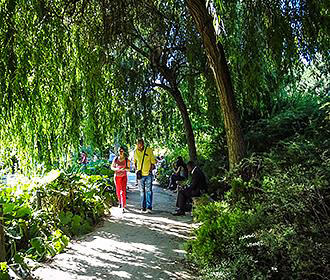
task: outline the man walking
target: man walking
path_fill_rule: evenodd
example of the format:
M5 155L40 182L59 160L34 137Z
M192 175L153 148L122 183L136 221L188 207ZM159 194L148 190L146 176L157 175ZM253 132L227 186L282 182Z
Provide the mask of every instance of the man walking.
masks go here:
M141 212L145 212L150 213L152 212L152 198L153 200L152 184L153 178L152 171L156 162L154 157L152 148L144 146L144 140L140 138L137 142L137 148L134 154L134 160L136 171L137 177L139 172L143 175L139 178L138 183L140 192Z

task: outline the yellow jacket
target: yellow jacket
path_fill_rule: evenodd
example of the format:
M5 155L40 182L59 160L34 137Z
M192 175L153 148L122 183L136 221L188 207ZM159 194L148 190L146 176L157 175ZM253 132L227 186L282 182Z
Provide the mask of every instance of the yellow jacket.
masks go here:
M142 161L143 159L144 150L146 150L144 159L143 164L142 172L142 176L148 176L152 168L151 168L153 163L154 165L156 162L155 157L154 157L152 148L148 147L143 149L143 151L139 151L138 149L135 150L134 157L134 162L137 169L137 170L141 170Z

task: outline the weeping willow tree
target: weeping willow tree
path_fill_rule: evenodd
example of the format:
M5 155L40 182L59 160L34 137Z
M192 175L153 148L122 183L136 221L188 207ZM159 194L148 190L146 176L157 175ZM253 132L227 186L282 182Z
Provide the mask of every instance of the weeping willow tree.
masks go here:
M239 113L270 110L275 103L274 92L281 85L285 84L285 74L301 65L302 58L313 59L316 53L321 53L322 59L327 59L326 47L329 42L329 19L324 1L316 2L312 5L304 1L258 1L243 3L239 1L215 1L216 10L207 11L206 1L124 1L120 0L108 1L36 1L11 0L0 2L0 48L0 82L1 122L0 139L2 147L9 146L15 147L21 154L20 158L29 163L45 161L51 165L59 161L65 161L67 156L81 144L92 144L101 148L110 143L116 134L124 142L132 141L143 133L150 139L162 139L180 131L180 126L174 124L177 120L177 111L172 100L176 101L185 129L192 157L194 157L194 141L189 142L201 119L198 115L200 106L207 95L208 104L219 104L218 100L202 86L196 91L197 84L205 82L200 74L205 66L204 50L210 56L210 50L223 51L208 62L211 67L219 70L214 76L218 89L218 93L228 138L229 132L239 126ZM242 135L233 134L227 142L231 167L244 155ZM216 15L221 32L217 35L214 28L212 15ZM225 111L227 102L236 98L240 111L234 105ZM230 91L220 86L223 79L232 84ZM228 66L223 77L223 65L216 65L220 57ZM227 117L232 114L236 115L235 126ZM212 39L207 48L205 42L205 34ZM200 47L200 39L204 40L205 49ZM186 13L185 7L191 12L192 18ZM196 28L202 34L199 38L196 34ZM193 17L196 27L192 23Z
M145 70L144 75L146 75L145 83L145 87L151 95L156 91L169 95L175 102L180 113L185 133L191 160L196 160L197 156L194 133L188 112L186 102L183 97L180 87L181 82L185 79L188 73L187 43L190 39L187 33L187 17L185 8L182 1L175 1L170 4L163 1L108 1L104 0L102 3L103 23L105 27L104 33L106 44L110 47L115 43L117 48L129 48L136 52L135 62L148 64L149 68Z
M223 44L228 58L241 115L253 118L266 117L280 105L278 101L281 93L286 92L282 89L295 84L295 80L299 80L299 76L303 73L305 66L311 63L319 64L320 60L329 65L329 46L330 22L327 1L281 1L277 0L259 1L250 2L232 1L214 1L217 13L220 18L218 39Z
M133 100L128 96L139 96L144 114L133 117L139 125L138 130L144 130L148 133L155 120L150 118L151 104L146 105L144 101L160 94L166 94L174 100L180 113L191 159L195 160L197 156L193 129L185 100L182 94L181 83L188 75L192 75L201 70L188 67L189 59L187 54L196 46L192 44L191 35L196 35L196 31L192 28L186 28L189 23L183 1L175 1L170 4L159 1L109 1L103 0L98 6L101 16L97 21L84 17L83 22L78 24L89 28L88 34L96 34L101 26L101 31L99 43L105 50L115 52L117 56L113 56L113 62L122 66L117 68L121 75L131 78L126 82L137 86L127 86L127 97ZM120 56L125 58L126 63L122 63ZM73 10L77 11L76 5ZM196 61L200 57L195 57ZM131 77L132 73L136 76Z
M31 10L29 3L14 1L3 2L1 4L1 18L3 19L1 29L1 50L1 77L1 94L2 124L1 135L2 145L9 146L14 145L20 150L28 150L32 160L48 161L52 163L57 148L68 139L58 137L61 131L73 129L73 135L78 132L74 129L76 125L74 117L67 120L67 115L71 110L73 114L77 113L74 107L70 109L70 97L62 94L67 86L66 81L75 82L70 79L70 72L72 72L72 65L63 66L62 61L69 58L65 42L69 40L66 32L56 20L47 19L41 20L42 10ZM29 156L25 155L27 161ZM38 32L34 32L35 27Z
M231 167L240 161L244 154L245 147L235 100L240 99L242 105L252 109L258 107L259 111L270 111L272 106L271 100L277 100L273 96L274 90L283 83L283 74L296 69L302 65L304 59L308 61L314 58L316 53L321 53L323 58L328 62L329 54L328 50L329 42L329 17L326 1L284 1L280 0L268 1L261 0L257 1L223 1L187 0L186 3L200 33L207 53L210 66L213 72L219 95L226 131L229 154L229 160ZM231 76L235 76L236 95Z
M1 70L1 133L0 137L2 146L15 147L21 152L20 158L28 165L38 162L46 162L51 165L61 160L65 157L83 141L97 145L105 141L105 138L111 136L114 129L112 125L108 125L112 120L109 113L119 99L119 94L113 86L114 78L102 62L101 50L92 38L85 34L83 29L66 22L64 18L56 14L57 9L51 9L41 1L1 1L0 17L4 19L0 28L1 47L2 51L0 55ZM114 111L117 116L122 113ZM103 86L108 83L108 87Z
M75 1L71 2L61 1L1 1L0 15L3 20L0 27L1 49L0 59L1 67L1 145L13 147L20 152L19 158L24 161L24 165L32 165L36 162L47 162L49 166L62 161L67 161L70 153L82 144L91 144L101 148L117 135L121 141L131 142L143 133L145 137L160 138L159 134L167 136L173 121L172 115L175 109L167 99L164 91L158 89L153 85L159 76L150 65L150 57L127 48L128 44L133 44L142 51L146 48L151 52L151 47L141 45L144 37L152 38L151 30L163 40L165 36L159 22L153 25L151 21L143 27L139 26L143 10L150 9L148 5L131 13L124 4L102 1ZM141 35L138 41L134 40L137 33L121 32L129 26L129 32L138 27L147 35ZM183 99L180 95L184 113L190 123ZM196 155L193 139L192 156ZM154 111L161 112L161 117L154 115ZM118 18L111 18L114 10ZM138 6L133 0L130 5ZM157 126L162 133L157 132Z

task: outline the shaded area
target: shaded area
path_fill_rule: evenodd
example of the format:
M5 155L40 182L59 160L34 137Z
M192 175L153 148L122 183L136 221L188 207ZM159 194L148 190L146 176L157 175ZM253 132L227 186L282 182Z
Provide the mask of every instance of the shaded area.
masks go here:
M192 269L188 267L184 258L183 243L189 236L192 224L190 216L174 217L169 213L174 210L175 200L175 195L154 185L154 210L152 214L139 213L139 190L132 184L135 179L131 177L128 195L128 213L121 213L121 209L113 208L110 218L106 220L102 226L79 240L72 242L66 252L56 256L52 262L36 270L34 274L42 279L125 279L194 279Z

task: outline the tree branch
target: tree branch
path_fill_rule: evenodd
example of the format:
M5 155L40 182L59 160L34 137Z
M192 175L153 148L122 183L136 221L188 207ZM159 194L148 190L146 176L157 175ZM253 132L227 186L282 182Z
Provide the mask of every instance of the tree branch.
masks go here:
M130 47L143 56L149 60L149 56L147 52L143 51L143 50L132 43L128 42L130 43L128 43Z
M163 84L157 83L155 83L151 86L155 87L159 87L162 88L167 91L172 92L173 91L172 88Z

